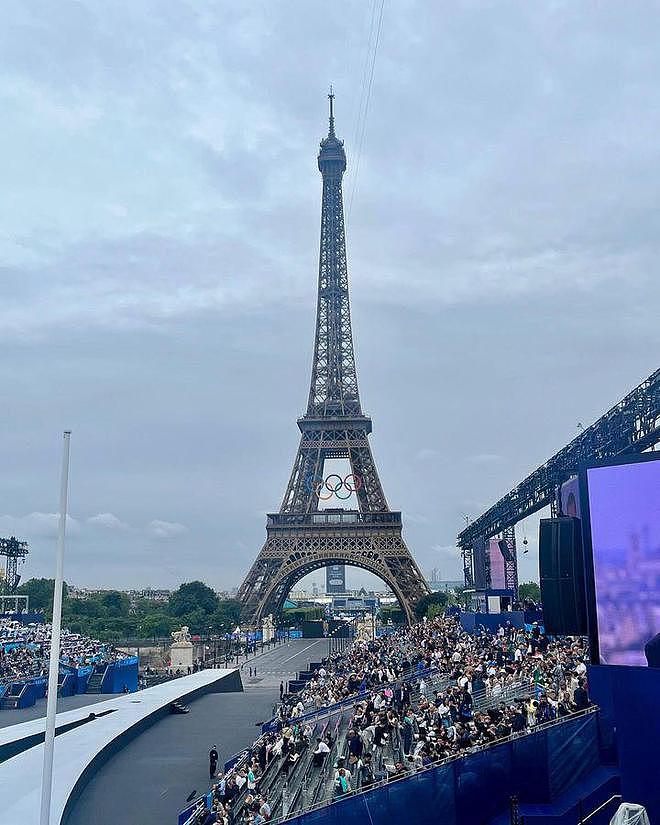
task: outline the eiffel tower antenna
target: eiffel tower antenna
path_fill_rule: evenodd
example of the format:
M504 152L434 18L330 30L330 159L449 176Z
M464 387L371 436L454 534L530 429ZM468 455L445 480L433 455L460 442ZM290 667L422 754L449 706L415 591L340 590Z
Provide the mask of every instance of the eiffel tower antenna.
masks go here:
M259 623L268 613L278 613L294 584L309 572L331 565L357 566L376 575L388 585L397 598L408 621L413 622L415 603L430 590L403 540L401 512L389 510L372 454L368 437L372 430L372 419L363 413L359 396L351 322L342 187L342 178L347 166L343 141L336 137L334 125L334 94L331 86L329 96L329 134L321 142L317 162L322 178L321 228L315 339L307 411L297 422L302 437L279 512L267 514L267 539L239 590L243 622ZM347 476L323 473L326 459L348 459L351 471ZM344 509L342 502L357 501L357 509Z
M329 103L329 136L333 137L335 136L334 123L334 118L333 103L335 95L334 96L332 84L330 86L330 90L328 95Z

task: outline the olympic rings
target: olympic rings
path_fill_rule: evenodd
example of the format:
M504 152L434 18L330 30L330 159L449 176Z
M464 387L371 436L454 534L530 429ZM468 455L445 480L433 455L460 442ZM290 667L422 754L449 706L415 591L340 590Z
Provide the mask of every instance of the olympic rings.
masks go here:
M326 478L313 483L309 479L306 485L308 492L314 492L320 501L328 501L334 496L340 500L346 500L350 498L353 493L357 493L362 488L362 481L359 475L351 473L342 478L339 474L331 473Z

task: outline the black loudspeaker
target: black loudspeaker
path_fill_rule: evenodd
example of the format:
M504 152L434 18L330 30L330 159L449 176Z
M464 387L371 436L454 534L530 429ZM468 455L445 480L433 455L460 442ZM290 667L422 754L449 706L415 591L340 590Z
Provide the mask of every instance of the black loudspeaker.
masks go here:
M498 546L501 553L505 561L509 562L513 560L513 556L509 549L508 545L505 539L498 540Z
M483 537L479 537L473 540L473 558L474 586L476 590L485 590L487 585L486 564L486 542Z
M586 590L584 576L584 564L580 524L580 519L569 517L545 519L540 520L539 547L540 584L545 631L553 635L587 635Z

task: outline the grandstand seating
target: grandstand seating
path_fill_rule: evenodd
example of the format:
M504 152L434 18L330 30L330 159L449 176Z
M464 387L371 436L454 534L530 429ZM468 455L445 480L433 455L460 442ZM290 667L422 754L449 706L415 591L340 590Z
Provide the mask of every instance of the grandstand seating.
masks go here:
M0 617L0 710L27 708L46 695L48 667L50 653L51 625L42 621L27 623L20 621L21 617ZM114 693L137 690L138 658L129 656L100 641L63 630L60 651L60 664L58 680L58 696L68 696L78 693Z
M594 708L583 709L567 690L578 692L586 651L582 640L549 640L537 627L527 631L511 627L493 634L480 628L471 637L452 619L419 625L382 644L360 643L345 655L310 664L294 682L303 700L285 698L274 719L262 726L262 738L226 765L220 799L230 799L231 821L264 821L255 811L267 800L271 820L310 823L327 815L346 825L345 818L376 823L404 818L416 807L415 820L438 822L438 817L419 816L419 805L444 800L451 825L487 825L500 813L506 794L520 790L521 799L547 805L598 767L599 743ZM199 800L180 814L179 825L195 825L207 819L205 800ZM476 784L476 797L482 780L489 797L476 818L463 790ZM250 793L243 787L238 797L225 793L224 787L233 788L235 775L244 786L247 770L257 778ZM363 749L371 760L362 774L369 786L361 788L361 775L354 767ZM331 748L325 757L314 759L314 741L320 737ZM349 784L337 781L343 767L353 768ZM593 780L596 793L607 786L599 779ZM395 815L397 797L406 801ZM414 786L420 800L408 798ZM292 745L280 752L284 738Z

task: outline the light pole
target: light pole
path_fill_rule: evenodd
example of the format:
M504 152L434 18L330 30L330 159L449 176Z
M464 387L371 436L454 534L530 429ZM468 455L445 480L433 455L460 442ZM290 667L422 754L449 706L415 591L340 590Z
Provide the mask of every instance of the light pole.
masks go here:
M52 780L54 749L61 632L61 620L63 585L63 571L66 521L68 505L68 485L70 442L70 430L63 433L64 440L60 492L59 526L54 589L48 688L47 713L45 733L41 798L40 825L49 825L52 793Z

